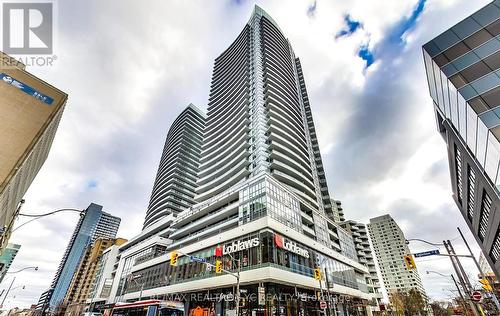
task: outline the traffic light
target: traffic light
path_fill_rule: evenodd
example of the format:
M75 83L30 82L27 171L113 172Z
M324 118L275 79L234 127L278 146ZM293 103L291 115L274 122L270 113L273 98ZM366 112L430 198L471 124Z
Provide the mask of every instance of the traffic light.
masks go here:
M177 265L178 257L178 253L176 251L172 251L170 257L170 264L171 266L175 266Z
M216 260L215 268L215 272L218 274L222 273L222 261L220 260Z
M484 278L478 281L483 285L483 289L487 291L492 291L493 289L491 285L488 280L489 279Z
M315 269L314 272L314 276L315 280L321 280L321 270L319 267Z
M404 257L404 261L406 265L409 270L416 269L416 265L412 255L405 255Z

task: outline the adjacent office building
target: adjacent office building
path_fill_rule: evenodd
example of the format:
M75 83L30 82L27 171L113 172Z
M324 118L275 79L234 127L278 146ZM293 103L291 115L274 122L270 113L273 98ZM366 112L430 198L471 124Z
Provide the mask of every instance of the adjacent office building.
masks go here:
M259 313L276 311L292 315L316 311L320 307L315 295L321 288L339 303L333 307L341 315L358 311L371 301L372 295L368 292L364 276L369 272L365 265L358 263L353 238L332 220L333 213L317 141L301 65L290 44L274 20L260 8L256 6L251 18L232 44L215 60L207 114L205 120L193 205L178 213L170 212L146 227L141 234L120 247L117 255L118 265L115 271L109 302L126 301L156 297L170 298L179 294L204 294L200 296L186 296L184 301L186 313L197 307L222 314L235 308L234 300L223 299L234 292L235 278L228 274L218 274L204 263L190 261L186 253L213 263L220 259L225 270L235 271L240 261L242 291L263 299L241 301L241 313ZM180 256L175 267L169 264L171 251L176 251ZM320 281L314 279L314 269L320 267L323 274ZM282 294L281 299L265 300L268 294ZM200 300L195 297L219 297L219 299Z
M365 224L351 220L340 223L340 226L352 235L354 241L358 262L365 265L368 269L368 273L365 276L365 280L368 287L368 292L373 294L375 308L372 310L377 311L383 297L380 281L377 271L373 255L373 251L370 245L367 228Z
M461 213L498 277L500 272L500 215L499 211L500 159L500 77L498 70L500 63L500 1L496 0L444 32L423 46L423 52L430 94L433 100L437 126L439 131L447 144L453 197Z
M417 269L408 269L404 261L404 256L411 253L406 243L406 239L401 229L390 215L384 215L370 219L370 223L368 227L376 258L382 277L385 288L391 299L391 293L401 291L407 291L414 289L421 293L422 297L427 297L424 289Z
M86 306L86 301L89 296L94 281L101 257L106 249L114 245L120 246L127 241L121 238L109 238L99 237L93 244L88 246L77 270L74 274L69 288L65 297L65 301L68 305L65 315L80 315L83 313Z
M63 92L27 72L23 64L19 63L0 52L2 63L0 70L0 170L0 254L7 246L13 225L22 203L22 199L47 157L66 103L67 95ZM5 65L10 60L11 64Z
M0 283L2 282L11 265L19 250L21 246L21 245L9 243L0 256Z
M47 309L54 309L58 304L62 303L67 293L74 275L77 271L81 261L85 254L87 247L94 244L95 240L101 237L108 238L115 238L120 224L120 218L111 215L102 211L102 206L92 203L82 214L79 220L61 261L61 262L49 290L42 294L37 306L37 313L45 313Z
M196 182L198 178L198 170L203 138L203 131L205 123L205 114L191 103L175 120L170 127L165 143L156 178L154 184L143 228L146 228L166 216L173 213L176 214L188 208L195 203L194 199L195 193Z

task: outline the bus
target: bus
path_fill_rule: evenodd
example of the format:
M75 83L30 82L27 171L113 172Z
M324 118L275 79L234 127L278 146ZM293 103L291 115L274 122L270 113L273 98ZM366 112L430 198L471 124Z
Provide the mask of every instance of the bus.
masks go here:
M109 316L184 316L184 304L181 302L173 301L151 300L147 300L143 301L139 301L131 303L118 303L114 305L109 313Z

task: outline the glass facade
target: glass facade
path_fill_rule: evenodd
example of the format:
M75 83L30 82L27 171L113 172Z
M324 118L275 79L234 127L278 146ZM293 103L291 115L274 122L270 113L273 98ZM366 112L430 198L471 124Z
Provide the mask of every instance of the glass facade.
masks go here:
M8 271L12 262L17 254L21 246L21 245L9 243L0 256L0 284Z
M496 127L500 126L500 1L494 1L423 46L424 59L430 94L441 116L449 120L475 157L487 176L498 192L500 185L499 169L500 159L500 130Z
M263 177L262 180L252 184L240 191L239 224L242 225L267 215L273 219L299 232L302 232L302 225L300 205L299 200L287 191L271 181Z
M235 272L237 268L236 262L231 259L231 255L235 260L241 260L241 271L266 267L274 267L307 276L312 278L316 267L321 266L323 270L327 269L329 281L338 284L352 288L358 289L358 282L353 268L339 261L322 254L305 245L294 242L297 246L308 252L309 257L304 256L288 250L278 245L275 239L275 233L269 230L265 230L258 233L243 236L234 242L243 242L257 238L259 241L257 246L248 248L244 250L232 252L230 256L226 255L216 258L216 247L210 247L190 254L202 258L215 265L215 260L222 260L224 269ZM200 279L218 276L213 269L203 263L189 261L189 257L183 256L178 259L178 266L171 266L168 262L155 265L142 270L133 272L134 280L126 283L125 293L136 292L143 286L143 290ZM227 241L223 247L230 245L234 241Z
M117 290L118 296L121 296L124 292L126 285L126 280L129 275L132 268L135 264L137 258L140 258L152 252L154 250L151 248L145 248L131 255L124 259L124 268L123 266L122 272L119 278L118 291Z
M498 257L500 240L497 233L499 223L495 211L499 208L500 186L500 0L495 0L455 25L427 43L423 47L423 55L430 95L434 104L438 129L447 142L451 171L453 196L470 229L485 254L489 254L486 258L495 270L496 275L500 278L500 266L495 264Z
M337 230L339 237L340 245L341 249L341 253L348 258L358 262L358 258L357 253L355 248L355 244L352 236L346 231L342 228L338 228Z
M102 206L97 205L92 203L85 211L85 216L81 218L75 230L61 262L52 284L54 289L50 301L50 306L54 307L64 299L72 280L73 276L77 270L86 248L95 240L100 237L104 237L115 238L120 221L120 219L102 211Z

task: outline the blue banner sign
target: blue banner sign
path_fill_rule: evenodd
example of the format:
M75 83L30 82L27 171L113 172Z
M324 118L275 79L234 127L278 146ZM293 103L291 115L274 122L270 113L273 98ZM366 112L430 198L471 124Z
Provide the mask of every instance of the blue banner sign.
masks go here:
M420 257L430 256L434 255L438 255L440 254L439 250L432 250L430 251L422 252L413 254L413 256L417 258Z
M5 83L9 84L34 97L34 98L39 100L49 105L53 105L54 99L39 92L33 88L23 83L4 73L0 73L0 79Z

